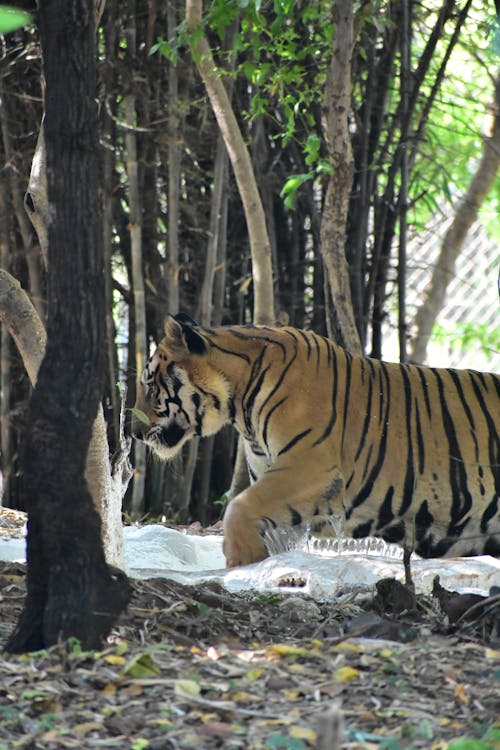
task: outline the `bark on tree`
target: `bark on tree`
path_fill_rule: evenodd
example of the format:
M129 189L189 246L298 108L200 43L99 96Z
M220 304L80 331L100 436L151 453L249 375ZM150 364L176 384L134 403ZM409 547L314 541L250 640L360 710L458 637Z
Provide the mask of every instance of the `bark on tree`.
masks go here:
M27 294L23 291L19 282L6 271L1 268L0 273L0 321L2 328L10 333L18 349L31 384L35 386L37 376L46 346L46 332L38 314Z
M168 301L170 314L175 315L179 310L179 285L178 281L179 267L179 217L180 213L179 194L181 175L182 148L179 139L179 126L178 75L176 67L170 63L168 73L168 98L169 102L168 119L168 261L167 269L168 279ZM177 23L176 14L176 3L171 0L167 6L167 13L168 39L175 37Z
M271 245L266 224L265 214L248 151L239 128L230 100L216 65L208 42L203 32L202 21L202 0L186 0L186 19L192 38L191 46L193 57L208 94L212 108L222 134L233 170L244 209L251 249L254 298L253 318L255 324L275 324L274 290ZM240 444L238 452L240 459L236 461L231 488L248 485L246 463L242 458L243 452Z
M214 165L213 189L211 207L210 224L205 271L201 293L200 312L200 321L202 325L208 326L212 324L219 325L222 317L222 298L215 293L216 274L221 274L225 265L225 257L221 259L221 252L225 253L225 245L221 247L221 236L225 237L227 214L227 176L228 166L227 152L221 135L218 135ZM201 451L199 491L199 500L195 518L202 517L209 500L210 478L212 467L215 436L210 436L204 440L201 446Z
M138 180L137 150L135 133L131 130L127 132L125 138L127 150L127 167L129 183L130 202L129 228L131 241L132 275L134 306L135 336L134 340L136 383L136 388L140 387L139 382L147 357L145 303L145 295L142 256L142 239L141 216ZM140 518L143 514L146 460L146 453L145 446L136 441L134 445L134 475L131 502L131 514L134 519ZM127 122L131 125L135 125L135 103L133 95L127 95L126 100Z
M204 276L201 291L199 321L203 326L220 325L222 317L223 296L217 292L220 290L220 280L216 278L224 274L225 264L227 212L228 196L227 192L228 162L228 154L222 134L219 130L214 161L213 182L209 229ZM214 450L215 436L210 436L203 441L199 447L199 482L198 503L195 509L191 503L194 517L203 519L210 497L209 492ZM233 44L235 28L234 23L226 33L224 41L224 51L229 52ZM229 100L231 104L233 89L232 79L230 76L225 85Z
M115 459L114 468L110 466L108 441L102 406L99 407L87 456L85 476L96 508L101 517L102 525L102 535L106 558L109 564L121 566L123 562L123 534L121 514L121 503L131 477L131 469L128 459L130 445L119 436L121 455ZM34 387L45 347L46 333L40 317L17 281L2 271L0 275L0 320L11 334L22 357L30 382ZM46 160L44 130L42 125L36 147L25 204L29 211L30 218L37 232L43 256L47 263L48 241L49 204L47 193Z
M398 289L398 321L399 361L404 364L407 360L407 332L406 309L406 279L407 257L407 221L409 178L409 118L408 114L411 67L411 3L407 0L401 0L401 11L400 50L401 59L400 68L400 93L402 126L400 148L402 152L401 157L400 177L401 181L398 206L399 218L399 237L397 283Z
M125 137L129 194L129 225L131 249L133 294L134 302L135 340L134 344L137 388L147 359L147 336L142 241L142 211L139 186L139 170L137 152L137 137L134 129L136 124L136 106L132 65L136 53L135 0L129 0L129 21L127 35L127 45L130 69L129 91L125 97L125 118L128 126ZM136 441L134 447L134 476L131 501L131 516L135 519L141 518L144 511L144 496L146 461L146 449L144 444Z
M458 205L453 220L444 237L433 273L422 303L418 309L415 318L416 335L411 343L411 360L422 364L426 358L427 348L434 323L445 302L447 287L454 276L456 263L461 251L468 231L477 218L479 209L486 197L500 168L500 72L497 72L492 110L493 120L490 134L484 138L482 156L468 189Z
M360 338L355 322L348 269L345 252L348 210L354 170L354 164L349 129L349 116L351 105L351 66L354 41L354 9L352 0L336 0L333 6L334 26L333 49L325 85L323 130L333 171L328 184L321 224L321 250L335 313L337 331L329 333L352 353L362 353Z
M102 535L107 563L121 567L123 563L123 548L124 544L121 511L122 501L132 474L129 460L130 446L123 436L123 428L117 416L117 441L120 445L111 467L103 410L100 405L97 415L87 456L85 476L96 508L101 517L102 525ZM22 357L30 382L34 387L45 347L46 333L42 322L18 283L2 274L0 293L0 318L13 337ZM48 232L50 220L50 209L47 188L47 157L45 141L45 129L42 121L32 162L30 176L24 200L24 206L38 237L42 257L46 267L48 262ZM96 25L104 9L105 0L95 0ZM106 320L106 331L109 338L112 327ZM111 237L103 231L104 242ZM111 387L117 382L111 375ZM105 269L106 278L110 273L110 268ZM22 338L15 333L22 329Z
M34 303L42 319L45 314L43 300L39 254L38 250L35 246L33 232L24 209L22 187L18 172L14 164L14 157L8 125L8 120L5 97L3 91L3 82L0 76L0 117L2 137L8 176L10 183L13 206L22 241L23 249L28 269L30 281L30 287Z
M4 496L8 496L11 468L11 366L11 340L8 332L3 325L0 332L0 432L1 460L0 507ZM8 211L7 190L5 183L5 176L0 173L0 268L8 268L10 259L8 235L8 222L7 215Z
M28 513L27 565L27 598L18 625L7 643L6 650L16 652L44 648L70 635L79 638L84 648L97 648L131 595L126 575L106 564L101 541L101 524L83 475L93 424L102 395L104 375L104 295L102 237L98 199L98 170L99 150L97 125L94 8L94 0L54 0L40 5L39 16L46 89L45 136L50 224L48 230L48 329L47 344L30 407L28 436L25 448L23 494Z
M251 160L236 119L231 104L202 27L202 0L186 0L186 18L191 37L191 48L194 59L210 100L212 108L223 136L233 169L244 208L252 256L252 271L254 291L254 322L258 324L271 324L275 323L273 276L271 257L271 246L267 230L264 210L252 167Z
M102 172L103 176L102 194L103 244L105 275L106 321L107 372L108 379L107 390L110 401L110 407L107 411L108 431L110 445L115 449L120 444L120 395L118 385L118 365L115 344L115 326L113 316L113 281L112 268L113 236L113 201L115 158L114 144L115 140L115 132L114 123L111 117L104 115L101 136L101 142L105 144L104 148ZM110 58L116 48L118 29L113 21L116 13L117 0L108 0L108 19L103 28L104 45L106 59ZM111 65L105 65L100 72L103 90L108 91L112 90L115 73Z

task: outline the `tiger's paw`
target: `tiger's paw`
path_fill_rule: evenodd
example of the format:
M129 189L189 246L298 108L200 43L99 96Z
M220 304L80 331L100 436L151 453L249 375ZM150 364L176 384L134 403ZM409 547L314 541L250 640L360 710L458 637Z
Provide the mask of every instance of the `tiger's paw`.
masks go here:
M224 518L224 534L223 549L226 559L226 566L230 568L257 562L266 558L268 554L259 532L257 522L250 517L244 505L236 499L229 503Z

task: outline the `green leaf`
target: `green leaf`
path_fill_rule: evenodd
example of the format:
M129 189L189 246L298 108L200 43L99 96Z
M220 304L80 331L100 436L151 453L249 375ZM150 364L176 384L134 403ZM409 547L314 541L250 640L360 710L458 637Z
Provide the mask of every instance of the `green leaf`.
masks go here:
M81 641L77 638L73 636L69 636L67 640L67 644L70 651L73 655L81 655L83 651Z
M309 172L307 173L303 173L291 176L285 183L280 193L280 197L284 198L284 203L288 208L293 209L294 207L295 196L298 189L301 185L314 177L314 172Z
M0 5L0 34L8 33L26 25L30 23L32 16L28 12L20 10L8 5Z
M151 426L151 421L147 415L141 410L133 406L130 410L138 420L149 426L150 424Z
M292 738L279 732L275 732L267 738L264 747L268 750L305 750L308 748L301 738Z
M149 678L157 676L161 674L161 670L154 661L149 653L144 652L134 656L123 669L122 676L125 676L135 678Z

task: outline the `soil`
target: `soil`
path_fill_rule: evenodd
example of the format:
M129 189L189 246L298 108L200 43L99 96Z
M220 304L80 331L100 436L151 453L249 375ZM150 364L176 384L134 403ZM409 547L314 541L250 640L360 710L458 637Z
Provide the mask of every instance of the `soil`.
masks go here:
M15 748L105 748L167 750L230 748L274 750L334 750L338 748L389 750L419 748L475 750L500 749L500 595L494 590L488 600L464 601L436 586L434 597L414 597L411 588L386 579L372 596L335 603L316 601L290 590L274 595L229 593L217 585L186 586L159 578L133 582L133 599L100 652L83 652L77 642L66 642L37 653L17 656L3 653L0 662L0 750ZM0 647L4 645L19 615L25 595L25 566L0 562Z

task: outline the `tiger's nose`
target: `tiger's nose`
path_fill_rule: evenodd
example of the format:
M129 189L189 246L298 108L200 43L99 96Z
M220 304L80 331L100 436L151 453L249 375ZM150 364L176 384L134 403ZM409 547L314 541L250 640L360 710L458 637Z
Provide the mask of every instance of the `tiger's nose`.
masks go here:
M144 441L144 434L141 428L137 428L132 430L132 434L133 438L140 441Z
M132 417L131 426L131 433L133 438L140 441L144 441L145 437L145 425L141 421L134 417Z

